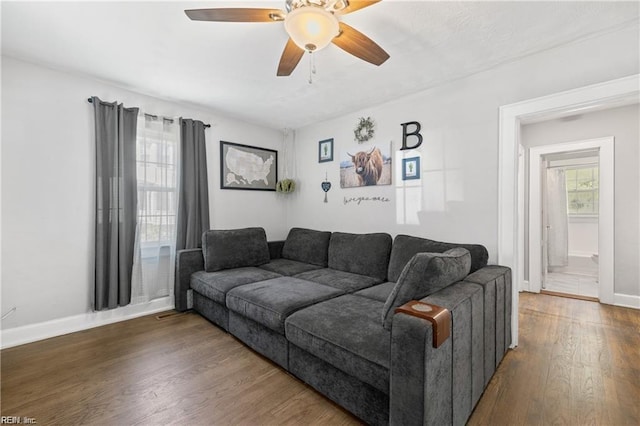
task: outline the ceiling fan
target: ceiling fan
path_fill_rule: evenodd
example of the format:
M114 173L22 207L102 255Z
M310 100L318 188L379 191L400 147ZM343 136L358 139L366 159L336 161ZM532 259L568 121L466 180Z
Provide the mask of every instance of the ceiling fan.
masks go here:
M379 66L390 57L380 46L359 31L340 21L339 17L379 2L381 0L286 0L285 11L277 9L249 8L220 8L185 10L186 15L192 20L201 21L232 22L284 22L285 29L290 37L281 56L276 76L289 76L296 67L305 52L317 52L332 43L349 53L363 60Z

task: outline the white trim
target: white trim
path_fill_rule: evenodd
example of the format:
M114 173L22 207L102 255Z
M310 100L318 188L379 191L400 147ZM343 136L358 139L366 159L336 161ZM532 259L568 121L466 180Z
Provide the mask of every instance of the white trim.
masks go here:
M640 309L640 296L630 295L615 293L614 296L614 305L616 306L632 308L636 309Z
M106 311L92 312L54 320L3 330L0 334L0 348L3 349L45 339L75 332L135 318L169 310L175 308L173 297L168 296L142 304L130 305Z
M640 75L635 75L572 90L499 107L499 126L498 217L498 263L512 268L512 275L515 279L514 288L522 290L523 265L519 261L524 258L520 254L522 242L519 237L522 233L522 222L519 218L518 210L523 192L517 186L519 179L517 154L520 146L520 124L523 119L530 119L536 115L547 114L551 116L565 112L573 108L600 108L605 105L619 103L621 99L638 96ZM518 345L518 315L516 311L512 316L512 348ZM513 291L513 301L514 311L518 310L519 291Z
M614 163L614 137L609 137L588 140L532 147L529 151L529 291L539 293L541 288L541 278L542 264L540 246L542 240L541 193L541 156L548 154L594 149L599 149L599 174L600 178L598 242L599 264L599 298L602 303L612 304L614 291Z

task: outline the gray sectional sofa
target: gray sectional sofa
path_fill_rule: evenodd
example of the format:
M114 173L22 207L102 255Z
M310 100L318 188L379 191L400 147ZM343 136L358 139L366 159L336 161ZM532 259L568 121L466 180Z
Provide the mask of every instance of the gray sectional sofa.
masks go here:
M481 245L444 243L405 235L391 236L385 233L355 234L293 228L285 241L268 242L262 227L235 230L214 230L203 233L203 249L182 250L177 255L175 298L177 311L192 309L370 424L465 424L511 342L511 277L509 267L487 266L488 251ZM441 308L448 316L439 316L440 330L450 329L448 338L428 319L395 311L413 299ZM434 333L439 340L439 346L435 347Z

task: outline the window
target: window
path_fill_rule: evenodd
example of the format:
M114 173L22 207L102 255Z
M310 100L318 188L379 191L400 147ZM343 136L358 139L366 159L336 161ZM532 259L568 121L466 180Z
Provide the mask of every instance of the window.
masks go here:
M568 214L574 216L598 215L599 194L599 169L597 165L588 165L590 166L569 167L565 170L567 193Z
M177 224L179 140L179 129L178 120L166 119L145 114L138 117L136 152L138 203L137 225L132 282L132 303L141 303L157 298L172 295L174 276L176 234Z
M173 246L175 242L177 203L177 156L178 142L177 125L166 119L157 119L145 115L144 119L139 120L137 139L137 172L138 194L138 225L140 241L142 248L165 245Z

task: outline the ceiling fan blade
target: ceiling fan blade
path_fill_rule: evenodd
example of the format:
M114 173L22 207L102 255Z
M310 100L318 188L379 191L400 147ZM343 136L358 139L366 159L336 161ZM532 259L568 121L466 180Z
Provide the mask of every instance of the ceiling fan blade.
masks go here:
M289 76L294 70L301 59L305 52L305 51L296 45L290 37L282 54L280 61L277 72L277 76Z
M382 0L349 0L349 6L339 12L342 15L354 12L361 9L372 5L377 3Z
M333 39L332 43L349 53L363 60L378 66L385 62L389 57L388 53L382 49L379 45L357 30L340 21L340 34Z
M185 14L192 20L199 21L236 22L271 22L284 20L286 14L282 10L274 9L248 8L215 8L213 9L203 9L185 10Z

